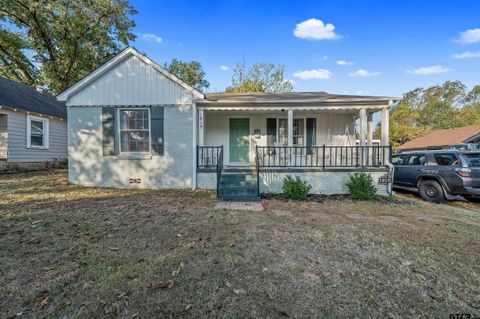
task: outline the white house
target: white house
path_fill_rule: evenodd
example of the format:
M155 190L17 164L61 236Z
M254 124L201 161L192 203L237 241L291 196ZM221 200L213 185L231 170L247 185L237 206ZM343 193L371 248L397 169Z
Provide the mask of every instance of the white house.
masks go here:
M28 165L60 160L67 158L67 123L66 119L67 113L65 105L54 98L41 94L31 87L11 80L0 77L0 171L12 165Z
M220 197L227 199L247 199L257 197L260 192L280 192L285 175L297 175L311 184L313 193L346 193L345 182L351 172L362 170L371 172L380 194L386 194L390 184L389 172L388 117L389 107L396 102L396 98L366 96L336 95L323 92L234 94L222 93L203 94L183 82L150 59L132 48L127 48L110 61L58 96L58 100L66 103L68 111L69 153L69 179L72 183L96 186L158 188L216 188ZM372 117L373 112L381 112L381 145L372 145L373 126ZM359 145L356 145L355 122L359 118Z

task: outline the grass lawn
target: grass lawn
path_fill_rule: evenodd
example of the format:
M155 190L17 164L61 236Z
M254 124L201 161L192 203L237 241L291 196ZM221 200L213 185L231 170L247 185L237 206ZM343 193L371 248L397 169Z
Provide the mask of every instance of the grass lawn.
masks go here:
M452 313L480 314L480 214L443 205L436 205L405 199L385 203L327 199L323 202L295 203L272 199L263 201L266 212L215 210L215 195L209 192L99 189L68 185L64 169L51 172L15 174L0 177L0 317L42 317L73 318L102 317L208 317L309 318L320 317L447 318Z

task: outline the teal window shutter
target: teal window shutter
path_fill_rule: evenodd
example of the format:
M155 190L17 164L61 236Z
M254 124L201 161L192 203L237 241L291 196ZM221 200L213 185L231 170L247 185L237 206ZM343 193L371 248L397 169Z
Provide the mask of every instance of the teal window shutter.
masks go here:
M276 118L267 118L267 142L267 146L274 146L274 145L276 141L277 127L276 128L277 120Z
M164 106L152 106L151 109L151 154L154 155L160 156L164 155Z
M316 145L316 118L307 118L306 121L306 134L306 141L307 151L307 155L312 155L313 153L313 149L309 147L311 147Z
M115 119L116 111L115 107L102 107L102 142L103 156L114 156L116 148L116 123Z

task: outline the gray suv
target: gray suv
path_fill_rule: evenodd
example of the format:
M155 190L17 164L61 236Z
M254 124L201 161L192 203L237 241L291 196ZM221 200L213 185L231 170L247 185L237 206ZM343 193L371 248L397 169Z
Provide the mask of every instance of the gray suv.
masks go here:
M432 202L440 202L446 199L452 200L458 195L462 196L471 201L480 201L480 152L470 151L446 150L439 150L437 151L415 151L398 154L392 156L392 163L395 167L394 174L393 187L397 189L403 189L417 191L424 200Z

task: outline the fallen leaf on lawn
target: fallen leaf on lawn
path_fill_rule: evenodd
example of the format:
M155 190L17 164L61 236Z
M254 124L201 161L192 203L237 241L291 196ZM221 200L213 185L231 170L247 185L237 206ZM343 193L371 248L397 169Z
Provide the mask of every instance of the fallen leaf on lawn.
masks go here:
M172 280L169 280L165 281L157 283L151 283L148 287L148 289L155 290L160 289L158 288L166 289L170 289L174 287L174 281Z
M129 292L122 292L124 293L120 293L117 298L120 299L124 297L127 297L128 293Z
M186 312L187 311L193 307L193 305L189 304L185 307Z
M227 287L231 287L232 285L230 281L228 280L230 279L225 278L223 282L223 284Z
M38 303L38 305L41 309L42 308L46 306L48 304L49 300L49 296L48 296L44 298Z

